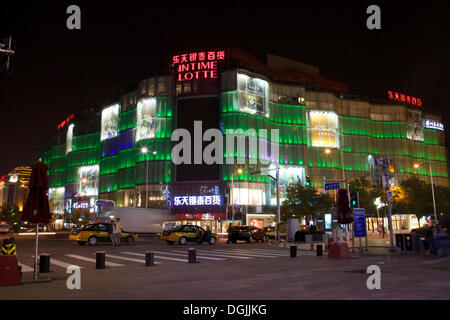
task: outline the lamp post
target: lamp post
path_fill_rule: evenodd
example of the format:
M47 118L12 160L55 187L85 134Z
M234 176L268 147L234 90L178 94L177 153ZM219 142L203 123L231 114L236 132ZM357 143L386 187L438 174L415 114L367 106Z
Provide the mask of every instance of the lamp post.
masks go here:
M146 162L146 203L146 208L148 208L148 198L149 200L148 191L148 159L147 155L149 151L146 147L144 147L141 149L141 153L145 154ZM153 151L153 154L156 155L157 153L157 151Z
M429 147L427 147L428 151L428 158L430 175L430 179L432 192L433 208L434 212L435 222L437 225L437 214L435 198L434 185L433 178L433 174L432 170L430 152ZM419 163L415 163L414 166L415 169L417 169L421 166L420 165Z

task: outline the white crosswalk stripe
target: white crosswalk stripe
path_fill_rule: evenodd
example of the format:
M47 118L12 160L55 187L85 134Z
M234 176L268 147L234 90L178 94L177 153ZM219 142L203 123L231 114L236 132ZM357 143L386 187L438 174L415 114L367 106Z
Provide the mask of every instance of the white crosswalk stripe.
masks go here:
M106 254L106 258L110 258L122 260L127 261L136 262L145 264L146 261L143 259L138 259L126 257L118 256L116 255ZM157 265L161 264L161 262L154 262L154 264L158 264Z
M55 258L50 258L50 264L52 264L66 269L70 266L75 266L80 268L84 268L83 267L76 265L63 262L59 260L53 259ZM30 256L33 258L34 258L34 256Z
M33 272L34 270L33 268L26 265L22 263L18 263L18 265L22 267L22 272Z
M214 251L204 251L198 250L201 254L202 255L211 255L221 257L237 259L242 259L247 260L254 259L251 257L240 256L229 254L221 253L217 253ZM176 251L174 252L178 252L182 253L182 251Z
M81 260L95 263L96 261L97 260L93 259L82 256L71 254L64 255L72 258ZM107 266L114 267L118 267L123 266L122 264L114 263L106 261L105 264Z
M184 252L176 253L168 252L154 251L155 250L151 251L158 254L163 254L179 256L186 256L189 254L186 252L182 253ZM221 261L226 259L221 258L209 257L196 254L196 258L208 260L212 260Z
M217 251L221 253L230 253L234 255L247 256L255 257L268 258L277 258L277 256L273 256L264 254L253 253L249 252L236 251L230 250L226 250L216 249L213 251Z
M229 251L236 252L248 253L259 254L268 255L278 257L284 257L289 255L289 252L282 252L284 253L278 252L263 251L259 251L248 249L250 250L242 249L232 249Z
M154 255L154 258L157 259L168 260L182 262L188 263L188 260L186 259L182 259L170 257L167 257L158 255ZM144 254L137 253L131 252L120 252L123 254L127 254L131 255L144 257L146 255Z

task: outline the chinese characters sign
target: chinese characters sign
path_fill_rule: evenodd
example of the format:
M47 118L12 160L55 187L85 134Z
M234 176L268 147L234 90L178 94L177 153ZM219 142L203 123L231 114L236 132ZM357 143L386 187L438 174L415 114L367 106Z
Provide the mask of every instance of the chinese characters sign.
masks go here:
M225 51L206 51L204 52L195 52L182 54L173 56L172 61L173 65L177 68L177 79L179 82L202 79L214 79L218 78L218 62L225 60Z
M411 97L411 96L396 92L390 91L388 91L388 96L390 100L399 101L397 102L402 102L413 105L418 106L422 106L422 100L421 98Z
M212 195L210 196L178 196L174 197L174 206L221 206L222 202L221 196L217 195Z
M423 124L425 128L432 129L441 130L439 131L444 131L444 127L442 123L437 121L431 120L424 120Z
M72 120L74 119L74 114L71 114L67 119L59 124L57 128L59 130L63 128L65 126Z

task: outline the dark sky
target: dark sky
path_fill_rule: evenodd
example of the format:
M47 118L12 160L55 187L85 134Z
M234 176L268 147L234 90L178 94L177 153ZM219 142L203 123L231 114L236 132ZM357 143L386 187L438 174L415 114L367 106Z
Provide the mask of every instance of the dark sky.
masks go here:
M239 47L262 59L269 53L285 56L319 67L322 75L330 79L347 83L352 93L377 98L385 98L388 88L422 98L426 109L445 113L445 126L450 126L450 113L447 108L450 100L450 5L445 2L421 1L391 1L387 3L376 1L335 1L330 3L321 1L261 1L166 1L167 6L155 5L155 1L104 1L60 1L53 3L46 1L3 1L0 10L0 37L13 36L18 44L13 74L0 74L0 176L20 165L32 163L34 149L40 141L56 129L56 125L72 113L89 106L101 105L121 87L141 78L161 59L171 51L193 47ZM66 8L71 4L78 4L82 11L82 31L69 31L66 27ZM372 3L381 6L382 30L373 31L366 28L366 7Z

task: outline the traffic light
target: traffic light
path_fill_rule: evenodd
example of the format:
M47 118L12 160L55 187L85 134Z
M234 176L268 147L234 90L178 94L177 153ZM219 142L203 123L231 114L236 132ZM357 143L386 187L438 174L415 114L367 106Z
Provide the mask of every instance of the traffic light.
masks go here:
M311 180L310 176L306 176L306 179L305 186L311 186Z
M350 194L350 200L351 198L350 204L351 202L351 207L355 208L359 208L359 192L354 192Z

